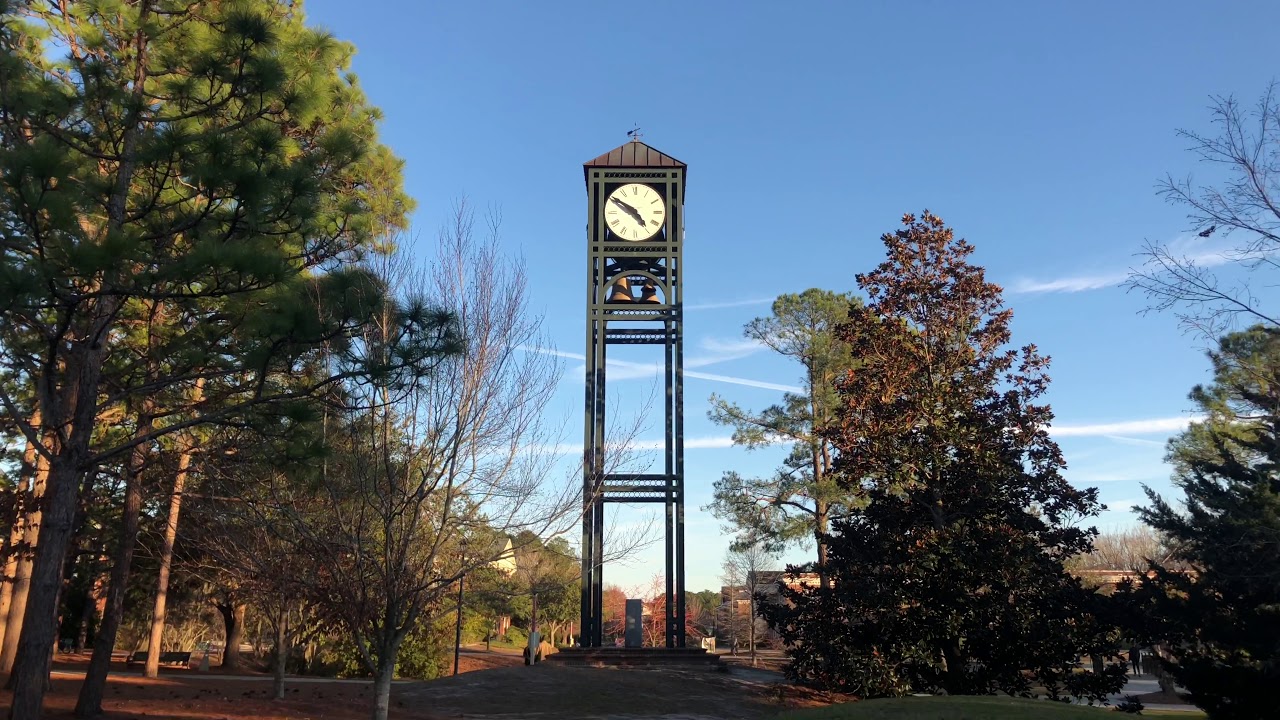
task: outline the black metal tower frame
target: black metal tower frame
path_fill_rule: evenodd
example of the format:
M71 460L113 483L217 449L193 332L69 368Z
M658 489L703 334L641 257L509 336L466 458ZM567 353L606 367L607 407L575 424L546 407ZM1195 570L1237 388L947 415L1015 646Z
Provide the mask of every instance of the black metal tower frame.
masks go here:
M584 165L588 198L588 285L586 335L586 384L584 418L584 472L582 529L581 646L600 647L603 643L603 607L604 507L606 503L664 503L666 526L666 647L685 647L685 604L683 416L683 336L681 259L685 165L636 141ZM663 351L665 434L664 463L662 473L628 474L609 472L606 441L606 351L609 345L660 345ZM632 242L613 235L604 220L605 202L610 192L627 183L643 183L662 194L667 208L665 227L649 240ZM652 280L661 302L609 303L617 281L626 277L633 286Z

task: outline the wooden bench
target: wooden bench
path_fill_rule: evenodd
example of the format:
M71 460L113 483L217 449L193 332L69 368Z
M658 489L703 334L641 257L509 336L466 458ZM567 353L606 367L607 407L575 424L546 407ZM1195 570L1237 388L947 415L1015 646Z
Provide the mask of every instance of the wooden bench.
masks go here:
M160 654L158 662L161 664L171 664L185 666L190 665L191 652L167 651ZM132 653L127 664L144 663L147 661L149 653L140 651Z

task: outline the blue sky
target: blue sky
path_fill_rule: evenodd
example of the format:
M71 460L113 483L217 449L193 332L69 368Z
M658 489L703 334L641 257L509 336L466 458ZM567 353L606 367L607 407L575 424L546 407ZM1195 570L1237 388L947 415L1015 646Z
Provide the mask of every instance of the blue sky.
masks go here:
M524 291L560 352L582 353L585 244L582 163L626 141L625 132L639 124L647 143L688 163L686 274L686 354L692 371L686 385L689 588L717 587L726 541L716 520L700 510L721 472L768 473L780 454L727 448L727 433L706 420L707 397L714 392L751 407L764 407L798 381L799 369L741 342L741 328L779 294L814 287L853 291L855 276L882 261L881 233L895 229L902 214L930 208L977 247L974 258L1006 292L1016 343L1034 342L1053 359L1051 400L1073 483L1097 486L1112 509L1096 520L1103 529L1134 522L1128 505L1142 499L1140 483L1168 489L1163 443L1188 417L1187 391L1208 377L1200 339L1182 334L1171 314L1141 314L1145 301L1117 287L1145 240L1182 243L1190 253L1213 252L1214 245L1194 244L1182 211L1155 196L1155 182L1165 174L1203 173L1175 129L1209 130L1209 96L1233 94L1251 103L1280 71L1272 45L1256 30L1280 25L1280 4L1269 2L888 3L636 2L363 2L311 0L308 18L358 47L354 68L372 101L383 110L382 138L406 161L406 188L419 202L414 220L423 256L456 199L501 209L503 242L528 268ZM580 438L581 364L568 358L554 416L568 418L566 441ZM606 582L635 588L661 569L660 546L628 566L606 569ZM614 379L619 404L647 394L651 378Z

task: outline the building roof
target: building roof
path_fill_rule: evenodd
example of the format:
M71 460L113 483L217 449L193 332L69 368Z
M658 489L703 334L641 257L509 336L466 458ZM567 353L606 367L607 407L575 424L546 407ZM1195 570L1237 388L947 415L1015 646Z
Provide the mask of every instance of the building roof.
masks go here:
M630 168L649 168L668 167L687 168L686 164L638 140L632 140L589 161L584 164L584 180L591 167Z

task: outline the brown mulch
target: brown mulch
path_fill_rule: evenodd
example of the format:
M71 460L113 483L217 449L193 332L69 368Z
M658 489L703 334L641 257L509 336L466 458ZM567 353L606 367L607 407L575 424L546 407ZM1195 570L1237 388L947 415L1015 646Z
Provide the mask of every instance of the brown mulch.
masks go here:
M111 720L252 720L278 720L310 718L340 720L354 720L368 717L370 712L369 684L320 682L287 684L286 701L269 700L271 685L269 681L183 677L167 674L157 679L123 676L110 676L103 704L104 718ZM43 717L60 720L70 720L82 679L55 675L50 692L46 694ZM392 704L394 717L418 720L438 720L438 715L403 711L402 687L393 687ZM7 713L11 692L0 693L0 711Z
M161 667L161 677L153 679L140 677L138 667L127 668L124 663L113 663L103 703L104 718L108 720L253 720L285 720L304 719L353 720L367 718L371 710L371 683L367 681L338 681L316 678L290 679L286 681L286 700L271 700L271 683L268 675L249 668L238 670L233 674L260 677L252 680L218 677L230 673L214 666L208 673L177 667ZM64 673L83 673L89 656L59 655L54 667L55 671L50 690L46 695L43 717L61 720L70 720L83 678ZM462 653L458 669L464 673L523 664L519 655ZM410 720L439 720L442 716L419 706L409 706L403 696L411 684L397 683L392 690L392 717ZM0 690L0 713L7 714L12 693Z
M786 708L822 706L841 699L788 685L773 673L741 669L729 673L700 669L626 669L569 667L553 664L524 667L519 654L471 652L460 656L461 675L427 682L397 683L392 689L391 717L406 720L445 720L451 718L630 718L763 720ZM372 685L367 681L341 681L301 678L288 680L285 701L270 700L270 679L237 679L178 668L163 672L161 678L147 679L131 673L110 675L104 706L106 720L357 720L370 716ZM82 678L55 672L43 717L70 720ZM0 713L7 713L11 693L0 692ZM61 668L82 670L84 664L62 659Z

